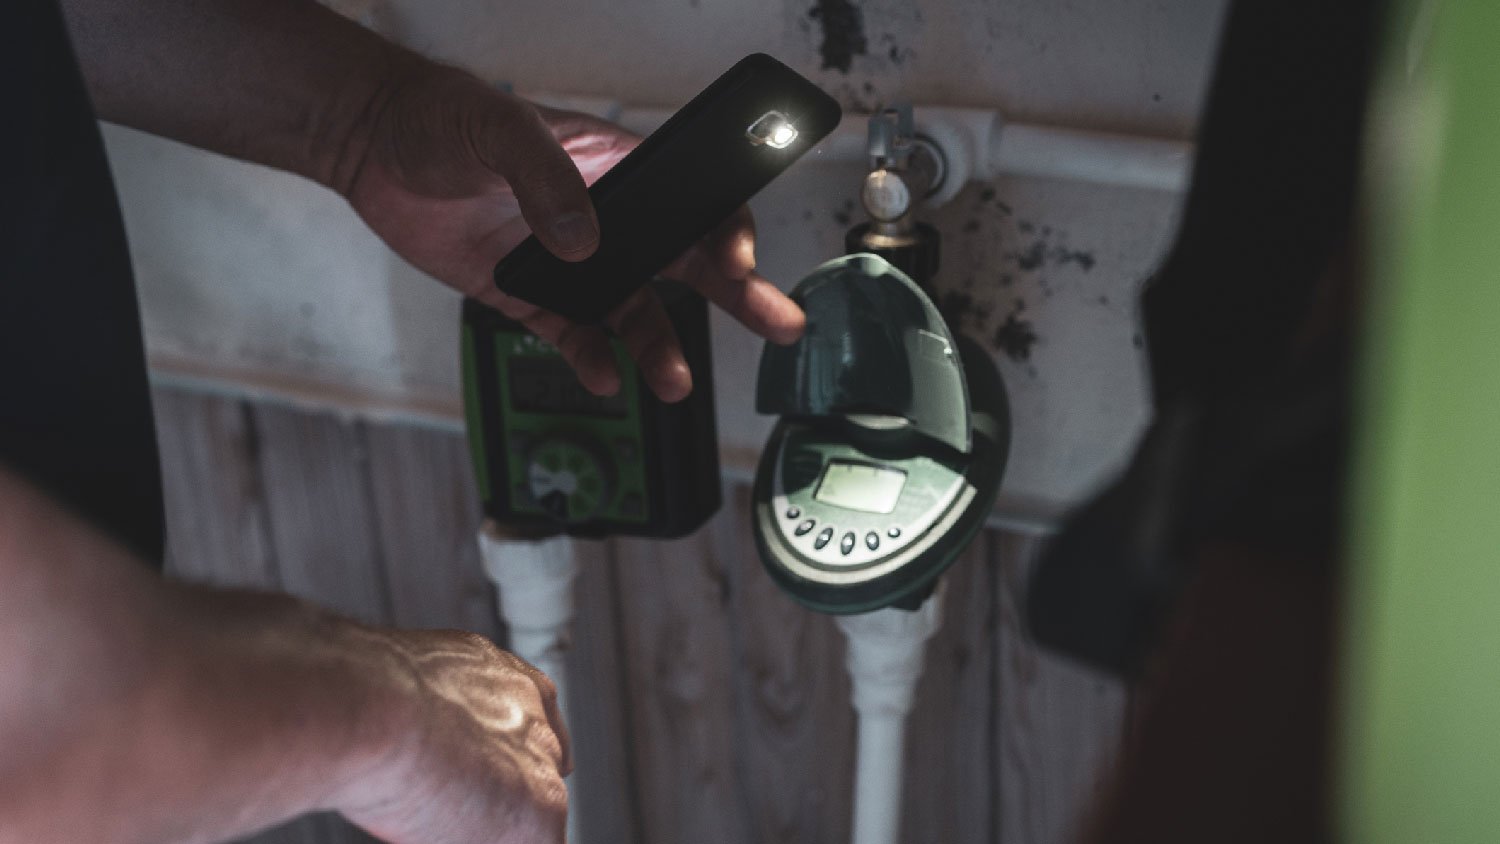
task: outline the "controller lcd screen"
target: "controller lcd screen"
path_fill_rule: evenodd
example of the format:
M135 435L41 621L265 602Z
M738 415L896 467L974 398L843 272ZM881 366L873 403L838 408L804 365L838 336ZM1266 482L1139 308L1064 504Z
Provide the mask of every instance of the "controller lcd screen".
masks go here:
M510 358L508 370L511 406L518 412L546 414L567 414L621 418L627 415L627 400L623 389L614 395L605 397L593 395L580 382L570 367L561 357L545 356L517 356Z
M833 460L826 468L814 497L818 501L840 507L864 512L885 514L893 511L906 479L906 472L856 462Z

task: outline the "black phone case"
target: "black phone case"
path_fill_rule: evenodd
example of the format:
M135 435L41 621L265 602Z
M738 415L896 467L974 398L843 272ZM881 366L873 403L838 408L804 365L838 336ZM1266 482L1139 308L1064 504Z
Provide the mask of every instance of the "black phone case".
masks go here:
M499 290L581 323L597 323L658 272L725 219L837 126L842 113L838 103L815 85L768 55L754 54L736 63L599 179L590 189L600 226L600 245L596 252L581 262L566 262L549 253L533 235L496 264L493 277ZM747 130L759 119L771 111L783 113L797 130L797 137L783 149L753 142Z

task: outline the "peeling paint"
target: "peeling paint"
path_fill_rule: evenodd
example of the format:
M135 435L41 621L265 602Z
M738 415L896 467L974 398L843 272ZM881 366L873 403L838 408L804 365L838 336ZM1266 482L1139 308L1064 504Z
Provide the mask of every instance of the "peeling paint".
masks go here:
M1034 346L1040 339L1036 332L1032 323L1028 320L1019 318L1018 311L1008 314L1004 323L996 330L992 341L994 346L1014 362L1021 363L1029 360Z
M1020 270L1031 271L1039 269L1044 265L1046 258L1046 245L1045 241L1038 240L1033 242L1020 252L1007 253L1006 257L1013 259ZM1029 231L1023 222L1022 232Z
M820 50L823 69L849 74L854 56L866 54L868 46L864 28L864 21L862 11L849 0L818 0L817 4L806 15L823 29Z

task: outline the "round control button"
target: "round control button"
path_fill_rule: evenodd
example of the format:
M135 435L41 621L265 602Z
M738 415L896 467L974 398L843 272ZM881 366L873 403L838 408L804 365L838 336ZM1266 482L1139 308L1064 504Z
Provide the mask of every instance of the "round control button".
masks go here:
M794 531L797 536L803 536L812 530L816 523L814 519L808 519L797 526Z
M901 529L898 527L892 527L888 529L887 534L890 538L899 538L902 533Z
M865 539L865 545L869 550L874 551L878 549L880 542L879 535L875 532L871 531L866 534Z
M842 554L846 555L850 554L855 546L856 538L854 532L848 532L843 535L840 544L840 550Z
M823 529L816 538L814 542L814 548L820 550L829 544L833 535L833 529L830 527Z
M793 506L788 508L785 513L785 517L789 519L795 519L801 517L801 510L797 507Z

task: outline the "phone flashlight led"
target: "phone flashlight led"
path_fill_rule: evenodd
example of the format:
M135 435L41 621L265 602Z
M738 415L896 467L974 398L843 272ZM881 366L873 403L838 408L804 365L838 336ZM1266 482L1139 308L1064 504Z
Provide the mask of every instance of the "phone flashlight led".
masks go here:
M754 144L768 146L775 149L785 149L798 137L798 132L784 113L777 111L771 111L758 118L747 130L747 135Z

